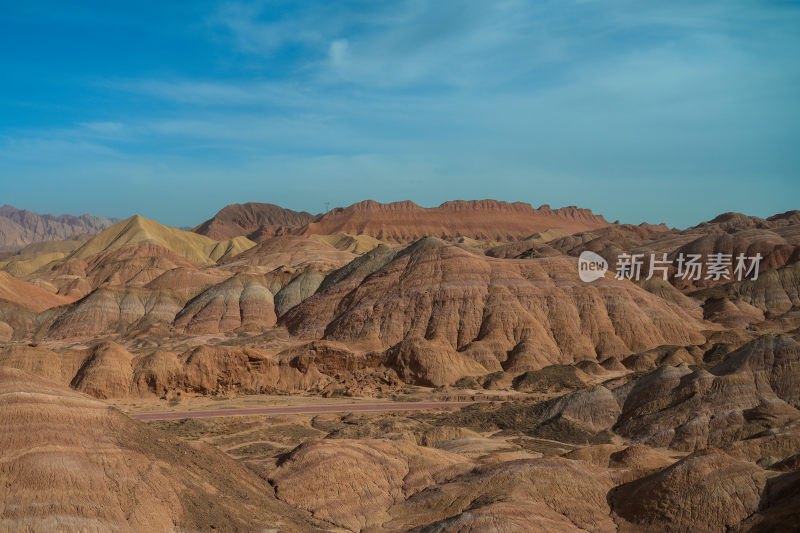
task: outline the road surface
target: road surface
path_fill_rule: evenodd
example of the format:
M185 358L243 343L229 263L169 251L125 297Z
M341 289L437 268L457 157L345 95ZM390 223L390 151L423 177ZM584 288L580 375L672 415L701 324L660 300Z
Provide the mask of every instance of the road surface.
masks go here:
M281 406L257 408L239 408L177 412L152 412L130 414L129 416L144 421L195 418L203 418L233 416L264 415L309 414L352 412L398 411L456 408L460 408L470 405L475 402L384 402L378 403L343 404L304 406Z

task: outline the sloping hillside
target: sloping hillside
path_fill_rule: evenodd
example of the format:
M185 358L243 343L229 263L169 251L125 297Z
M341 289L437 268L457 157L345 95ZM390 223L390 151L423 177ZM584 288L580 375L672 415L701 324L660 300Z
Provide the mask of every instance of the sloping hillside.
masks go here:
M85 259L102 252L109 251L132 245L146 243L157 243L197 265L209 265L233 256L253 246L253 242L243 237L239 237L224 241L216 241L202 235L165 226L137 215L118 223L88 241L68 257Z

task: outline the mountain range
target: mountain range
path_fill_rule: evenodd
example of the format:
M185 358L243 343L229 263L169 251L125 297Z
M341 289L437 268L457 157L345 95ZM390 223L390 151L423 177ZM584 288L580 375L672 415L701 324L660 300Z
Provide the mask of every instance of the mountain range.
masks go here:
M573 206L557 209L544 205L537 209L522 202L511 203L492 200L446 202L435 208L424 208L410 201L384 204L368 200L312 217L309 213L292 211L270 204L238 204L225 207L212 218L197 227L192 231L218 239L246 236L254 240L261 240L265 237L283 234L292 234L305 236L341 234L367 235L386 242L397 243L410 242L429 235L445 239L461 237L479 240L499 241L518 240L540 231L557 228L573 232L608 226L608 222L601 216Z
M0 421L3 425L0 488L8 505L0 510L0 529L37 531L58 523L86 529L170 530L389 531L790 531L800 503L800 210L763 218L728 212L684 230L657 224L613 224L587 210L482 200L423 208L411 202L384 204L368 201L316 215L255 203L228 206L189 232L138 216L87 224L84 231L29 243L0 259ZM737 279L732 261L718 277L685 278L677 271L680 256L760 256L758 275ZM334 403L399 400L426 405L465 399L473 405L411 412L336 412ZM301 406L329 402L323 414L308 414L299 408L282 415L208 418L203 413L263 405ZM653 256L667 260L666 277L616 277L615 266L624 254L641 256L645 273ZM578 257L587 250L601 256L611 268L593 282L581 280ZM145 423L130 418L183 409L199 417Z
M3 205L0 209L0 252L14 251L36 242L61 240L88 236L93 235L107 228L116 223L116 219L87 215L76 216L68 215L53 216L48 214L42 215L29 211L17 209L8 205Z

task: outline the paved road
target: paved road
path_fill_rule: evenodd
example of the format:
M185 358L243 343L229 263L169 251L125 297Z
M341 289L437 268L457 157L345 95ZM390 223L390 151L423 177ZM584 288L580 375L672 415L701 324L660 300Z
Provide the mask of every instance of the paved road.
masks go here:
M201 418L250 415L264 415L307 414L350 412L365 411L371 412L380 411L397 411L458 408L467 406L475 402L385 402L379 403L344 404L304 406L281 406L257 408L240 408L175 412L136 413L129 416L143 421L193 418Z

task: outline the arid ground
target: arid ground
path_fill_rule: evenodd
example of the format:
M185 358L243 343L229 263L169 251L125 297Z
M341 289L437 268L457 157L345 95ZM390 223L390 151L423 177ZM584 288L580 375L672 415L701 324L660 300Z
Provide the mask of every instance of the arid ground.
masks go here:
M315 216L267 204L230 205L189 232L137 216L121 221L96 217L47 217L5 206L0 215L0 531L147 531L526 532L798 531L800 527L800 210L764 218L729 212L686 229L613 223L587 210L487 201L450 201L436 208L366 201ZM684 276L681 257L730 257L719 275ZM610 269L593 282L580 280L579 256L588 250L605 259ZM619 279L614 269L625 255L645 257L641 276ZM736 272L736 257L759 258L758 272ZM648 276L653 256L670 263L662 274Z

